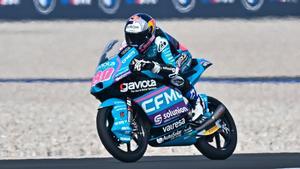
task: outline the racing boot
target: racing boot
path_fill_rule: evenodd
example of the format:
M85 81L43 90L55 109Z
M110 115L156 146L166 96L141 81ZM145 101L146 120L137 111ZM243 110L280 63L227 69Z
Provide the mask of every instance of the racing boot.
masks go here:
M197 94L195 89L194 88L187 92L187 94L185 96L188 100L190 104L192 110L191 115L191 120L200 124L204 123L207 119L209 119L211 115L210 115L207 104L207 96L202 94L198 95Z
M201 94L197 96L199 97L199 101L198 103L197 101L197 103L195 111L202 111L202 115L201 113L200 116L196 119L195 120L197 123L202 124L207 120L211 118L211 113L209 111L208 107L208 103L207 96L205 94ZM202 106L198 106L202 108L197 110L197 105L201 105Z

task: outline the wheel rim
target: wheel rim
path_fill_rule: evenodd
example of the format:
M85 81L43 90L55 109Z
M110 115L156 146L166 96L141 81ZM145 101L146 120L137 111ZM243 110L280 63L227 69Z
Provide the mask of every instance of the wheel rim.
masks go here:
M135 116L132 121L132 125L133 131L131 135L132 138L129 143L124 143L119 140L112 132L111 129L113 125L114 121L112 116L111 113L108 113L107 117L105 122L107 131L113 141L115 146L121 151L127 153L133 153L139 150L144 141L143 139L145 136L145 132L142 126L138 124L137 123L137 117Z
M210 136L208 136L207 135L206 140L210 147L216 150L226 150L231 144L233 135L236 133L235 129L231 125L228 119L229 118L225 116L228 111L226 108L225 113L220 119L220 123L222 127L217 132ZM216 109L218 105L214 104L209 102L208 105L210 110L214 110L212 112Z

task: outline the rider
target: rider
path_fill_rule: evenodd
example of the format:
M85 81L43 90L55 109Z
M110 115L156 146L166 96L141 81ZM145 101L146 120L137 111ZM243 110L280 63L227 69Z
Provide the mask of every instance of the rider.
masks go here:
M205 103L201 97L199 97L194 87L190 83L190 82L180 75L183 73L190 67L192 58L190 52L181 44L175 39L167 33L156 27L156 23L155 19L148 15L143 13L137 13L129 18L127 21L124 29L125 33L125 42L124 46L136 47L139 51L142 54L140 58L136 59L132 62L131 69L134 71L138 71L149 70L156 74L161 76L168 81L166 82L178 88L188 100L192 109L192 120L202 123L208 118L206 112L208 112L207 103Z

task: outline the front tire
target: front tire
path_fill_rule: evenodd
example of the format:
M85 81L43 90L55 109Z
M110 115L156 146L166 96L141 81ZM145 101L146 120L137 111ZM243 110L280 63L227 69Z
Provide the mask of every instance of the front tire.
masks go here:
M120 142L114 134L112 133L111 128L114 122L113 119L111 112L111 109L107 108L103 109L99 109L98 111L97 118L97 128L98 134L102 143L109 153L115 158L121 161L126 162L135 162L141 158L142 158L147 148L148 142L148 134L143 126L144 126L142 119L137 116L133 116L133 121L134 125L133 126L132 139L129 144ZM132 150L132 145L134 145L134 141L136 144L136 149ZM126 144L125 146L124 148L124 144Z
M206 136L199 138L195 144L195 147L205 156L210 159L215 160L222 160L226 159L232 155L236 147L237 143L237 131L235 123L231 115L226 107L224 108L226 108L224 113L220 119L221 119L222 128L220 129L212 135ZM212 97L208 97L208 104L209 110L213 112L218 106L218 105L222 104L221 102L216 99Z

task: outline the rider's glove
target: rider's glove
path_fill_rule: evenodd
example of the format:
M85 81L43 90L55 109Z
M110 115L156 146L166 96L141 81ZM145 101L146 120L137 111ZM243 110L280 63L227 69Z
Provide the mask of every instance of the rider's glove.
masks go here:
M155 64L150 61L134 59L131 64L131 70L136 71L151 70L153 69L154 65Z

